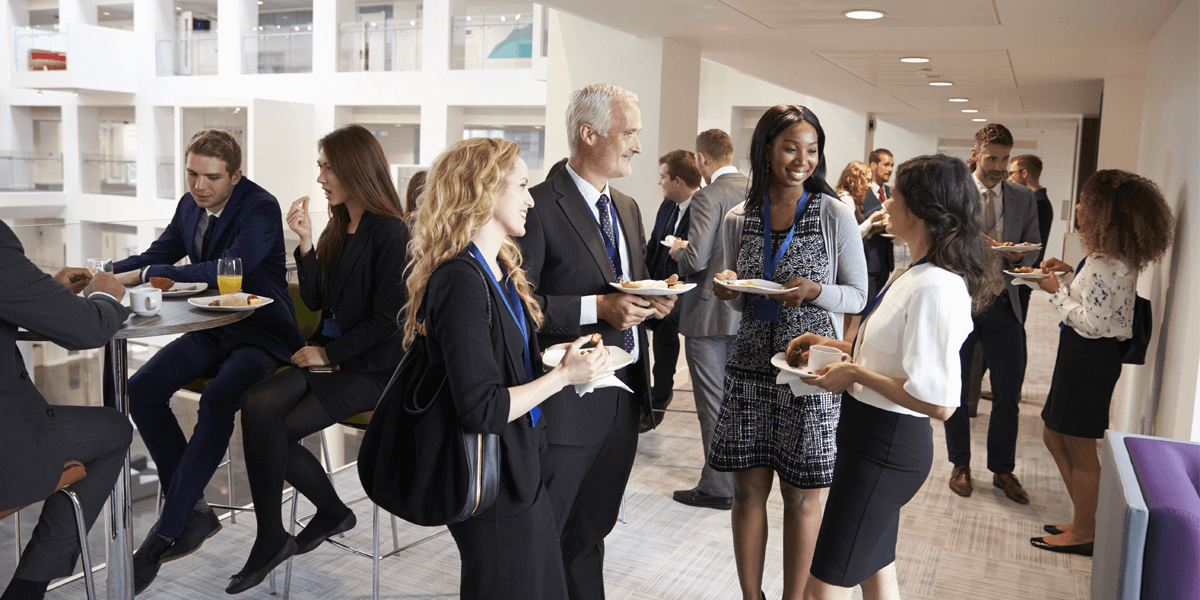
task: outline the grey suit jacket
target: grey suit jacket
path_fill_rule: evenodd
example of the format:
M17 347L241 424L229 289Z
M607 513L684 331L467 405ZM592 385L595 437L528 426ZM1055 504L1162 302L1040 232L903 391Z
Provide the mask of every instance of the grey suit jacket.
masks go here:
M115 333L128 314L127 309L111 298L100 296L85 299L74 294L43 272L26 257L20 241L7 225L0 221L0 294L0 457L0 511L41 501L52 493L59 480L65 460L74 458L66 455L66 442L57 425L54 410L36 388L16 344L17 328L22 327L69 350L94 348L104 345Z
M695 193L690 206L691 220L688 245L678 251L676 260L686 283L697 283L697 289L679 296L680 310L679 330L682 335L691 337L736 335L742 315L712 294L712 279L723 269L723 252L719 233L725 214L746 200L748 178L740 173L726 173Z
M1018 243L1024 242L1041 243L1036 200L1031 189L1006 181L1001 182L1003 193L1003 230L1000 241ZM1019 322L1023 319L1018 287L1009 283L1013 278L1005 273L1004 278L1006 283L1004 293L1008 294L1015 315ZM1037 260L1037 252L1029 252L1017 264L1002 258L1003 270L1011 270L1017 267L1026 267L1033 266Z

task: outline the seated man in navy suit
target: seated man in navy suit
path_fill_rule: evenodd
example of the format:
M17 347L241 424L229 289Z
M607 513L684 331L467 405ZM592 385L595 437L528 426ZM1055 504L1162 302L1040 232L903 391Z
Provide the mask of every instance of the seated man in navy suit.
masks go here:
M672 275L680 275L678 264L674 257L674 251L686 244L690 222L690 206L692 195L700 189L701 175L691 152L682 149L669 152L659 158L659 183L664 199L658 211L654 227L646 247L646 264L651 279L665 280ZM638 432L645 433L660 424L672 399L673 381L680 349L679 330L679 303L665 318L647 320L647 326L653 331L652 346L654 361L651 392L652 414L642 414ZM661 243L671 237L671 248Z
M224 130L203 130L193 137L186 150L188 192L180 201L170 225L146 252L115 263L114 270L123 284L136 285L157 276L181 282L203 282L216 289L218 258L240 257L243 271L242 291L275 300L237 323L209 330L188 333L161 349L130 379L128 391L132 417L158 469L165 498L160 518L133 557L135 593L140 593L154 580L160 565L191 553L222 527L214 512L203 500L203 491L227 450L242 393L286 363L303 344L288 295L281 210L275 197L241 174L241 150L236 140ZM171 396L188 382L201 377L213 377L200 399L198 421L189 440L185 437L170 407ZM184 257L190 258L190 265L173 266Z

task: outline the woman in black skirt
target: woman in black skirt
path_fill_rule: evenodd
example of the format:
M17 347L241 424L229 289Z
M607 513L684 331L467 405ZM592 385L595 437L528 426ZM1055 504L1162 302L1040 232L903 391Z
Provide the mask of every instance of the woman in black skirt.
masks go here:
M831 346L853 354L853 362L837 363L819 371L811 383L843 396L832 485L804 597L808 599L850 599L854 587L861 584L864 599L899 597L894 561L900 509L915 495L927 477L933 459L931 416L945 421L955 410L960 398L960 347L972 329L971 313L997 294L1002 284L998 261L982 237L982 206L966 166L958 159L942 155L914 158L897 167L895 187L885 205L890 221L886 231L904 240L911 249L915 264L895 277L867 307L855 344L806 333L791 342L788 353L801 352L804 359L812 345Z
M319 141L318 178L328 201L330 219L314 250L307 196L294 202L286 217L289 227L301 237L295 253L302 300L312 310L320 310L322 319L319 331L292 358L293 367L275 374L249 390L243 398L241 416L248 477L256 511L258 534L242 571L232 577L227 593L239 593L259 584L269 571L289 556L313 550L331 535L353 528L355 515L338 497L317 458L299 443L303 438L355 414L373 409L403 353L396 317L406 297L402 278L409 235L384 153L372 134L361 126L353 125L331 132ZM318 508L313 520L293 539L282 526L281 497L285 478Z
M1131 337L1138 272L1161 257L1169 246L1173 220L1169 207L1154 182L1120 170L1104 170L1093 174L1084 185L1076 209L1077 225L1088 253L1070 284L1060 284L1056 276L1037 281L1040 288L1048 293L1062 320L1058 352L1050 390L1042 415L1044 423L1043 439L1057 464L1073 504L1074 516L1071 524L1043 528L1053 535L1030 539L1035 548L1092 556L1100 472L1095 440L1101 438L1108 427L1109 407L1122 364L1118 341ZM1043 262L1041 268L1056 272L1069 272L1072 267L1053 257Z

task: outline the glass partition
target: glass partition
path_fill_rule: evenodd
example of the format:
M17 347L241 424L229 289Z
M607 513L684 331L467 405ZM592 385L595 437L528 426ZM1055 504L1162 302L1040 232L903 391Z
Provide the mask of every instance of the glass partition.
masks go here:
M137 171L136 158L129 156L117 156L98 154L85 154L83 158L83 191L87 193L132 196L136 196Z
M161 40L157 41L157 75L164 76L216 75L218 68L218 42L215 32L202 34L194 31L190 37L183 39Z
M0 191L63 191L62 155L58 153L41 156L16 153L0 153Z
M339 32L339 71L346 72L371 71L400 71L421 69L421 40L422 22L418 19L386 19L378 21L365 21L341 24Z
M66 70L68 42L65 34L58 29L58 25L43 27L14 27L14 68L19 71Z
M244 37L244 46L246 50L244 58L243 72L263 74L278 73L312 73L312 33L310 25L305 27L296 26L290 29L266 30L256 31Z
M527 12L496 15L468 16L453 16L451 69L498 69L530 68L532 64L533 46L533 24L531 15Z

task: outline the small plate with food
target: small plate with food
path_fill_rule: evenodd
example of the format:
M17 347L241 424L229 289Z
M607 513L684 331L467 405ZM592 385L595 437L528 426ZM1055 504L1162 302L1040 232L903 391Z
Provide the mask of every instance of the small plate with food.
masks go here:
M611 375L610 371L615 371L629 365L633 362L631 355L619 347L608 345L601 347L601 351L607 352L609 356L606 371L600 379L602 379ZM565 351L557 348L546 350L542 356L543 364L546 368L551 369L557 367L565 355ZM596 347L580 349L580 353L589 353L597 351Z
M1050 274L1040 269L1029 267L1020 267L1013 270L1005 270L1004 273L1020 279L1037 280L1044 279L1050 276Z
M198 298L189 298L188 302L194 306L208 310L223 312L234 312L252 310L271 304L273 299L245 293L236 293L219 296Z
M161 290L164 298L188 296L202 292L208 289L208 284L203 282L193 283L177 282L169 278L159 277L151 277L149 281L136 287L140 288L151 287Z
M780 284L775 282L762 279L749 279L719 280L714 278L715 282L724 287L738 292L758 294L769 296L772 295L779 295L793 291L798 288L785 288Z
M991 248L992 250L1006 252L1024 253L1037 251L1042 248L1042 244L1035 244L1027 242L1016 243L1010 242L1003 242Z
M779 352L774 355L770 361L772 365L781 370L792 373L802 378L815 378L819 376L807 370L807 365L801 365L797 359L797 365L794 366L789 363L784 352ZM798 352L795 358L799 358Z
M670 247L674 247L677 237L670 235L668 235L660 242L663 246ZM687 245L687 240L683 239L679 239L679 244L681 248L685 248Z
M689 284L680 282L677 275L673 275L666 280L650 280L628 281L617 283L609 282L610 286L622 292L642 296L663 296L683 293L695 288L696 284Z

